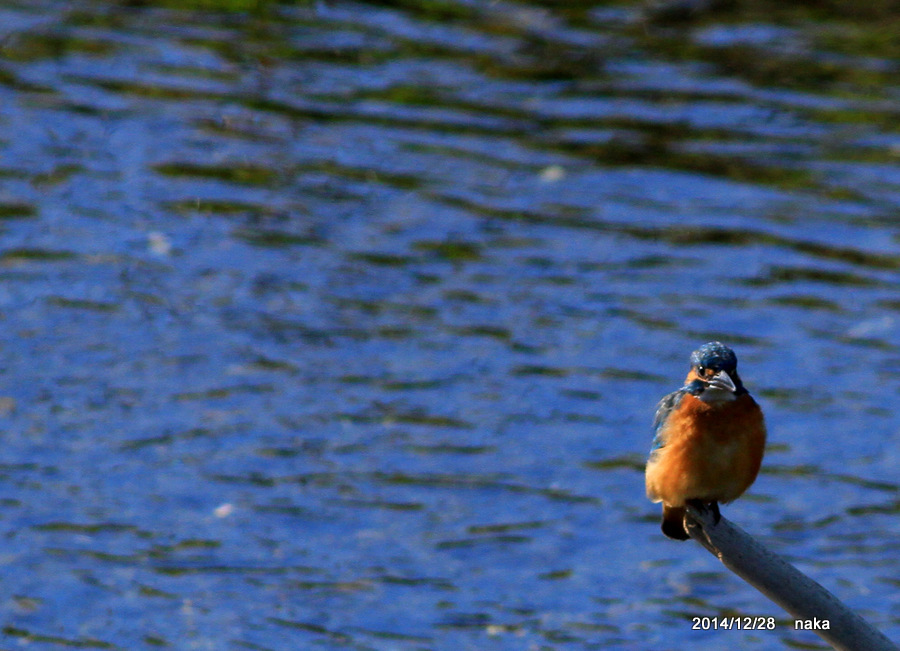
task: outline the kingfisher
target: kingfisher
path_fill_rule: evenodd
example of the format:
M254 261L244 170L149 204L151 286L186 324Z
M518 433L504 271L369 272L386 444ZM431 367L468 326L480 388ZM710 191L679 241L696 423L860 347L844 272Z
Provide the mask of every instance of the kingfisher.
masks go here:
M715 524L720 520L719 503L728 503L740 497L754 481L760 468L766 440L766 430L762 411L744 386L737 372L737 357L729 347L719 342L709 342L693 352L690 359L691 366L683 387L665 396L658 405L654 421L655 434L646 469L646 490L650 500L663 503L662 531L668 537L682 541L690 538L684 527L685 506L690 505L702 510L708 508L712 511Z

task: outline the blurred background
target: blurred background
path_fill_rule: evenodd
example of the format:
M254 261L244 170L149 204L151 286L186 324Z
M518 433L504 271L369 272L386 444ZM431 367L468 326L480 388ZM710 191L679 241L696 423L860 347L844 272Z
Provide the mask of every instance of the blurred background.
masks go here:
M694 543L669 542L659 531L659 509L644 496L643 471L657 399L681 385L692 349L717 338L735 347L743 379L767 414L771 439L760 480L725 515L787 558L892 637L900 641L900 436L896 406L900 389L900 18L894 2L723 0L636 2L413 0L362 3L0 0L0 643L4 648L353 649L768 649L825 647ZM775 616L776 631L693 631L692 616Z

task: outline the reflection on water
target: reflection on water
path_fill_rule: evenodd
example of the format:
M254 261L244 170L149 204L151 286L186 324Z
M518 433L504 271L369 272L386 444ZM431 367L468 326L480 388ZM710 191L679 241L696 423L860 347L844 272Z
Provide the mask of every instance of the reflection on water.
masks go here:
M740 634L748 649L817 644L815 636L794 632L786 616L694 546L673 544L658 534L657 511L643 496L643 464L655 401L679 384L696 344L720 338L737 348L744 378L766 410L772 439L760 481L727 515L815 577L893 637L900 640L898 435L890 398L897 394L899 177L896 120L896 19L890 5L832 4L828 12L756 2L596 6L475 3L268 4L255 14L173 9L171 3L0 2L0 279L2 377L3 632L10 644L95 648L133 647L402 649L731 647L736 637L690 630L691 616L724 614L775 615L778 630Z

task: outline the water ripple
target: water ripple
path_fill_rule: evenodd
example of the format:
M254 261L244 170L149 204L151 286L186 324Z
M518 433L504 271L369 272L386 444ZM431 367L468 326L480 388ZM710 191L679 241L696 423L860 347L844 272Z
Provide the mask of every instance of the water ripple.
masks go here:
M740 638L743 645L763 649L817 644L709 557L663 540L641 477L656 401L682 383L690 350L718 338L737 347L743 380L765 409L771 439L760 479L726 514L790 558L896 638L897 436L891 397L897 394L898 210L895 13L885 2L815 9L747 3L567 4L440 2L222 3L62 3L0 3L0 180L1 431L5 575L4 636L24 645L112 648L192 644L214 648L650 648L724 645L722 633L690 631L691 617L774 614L778 630Z

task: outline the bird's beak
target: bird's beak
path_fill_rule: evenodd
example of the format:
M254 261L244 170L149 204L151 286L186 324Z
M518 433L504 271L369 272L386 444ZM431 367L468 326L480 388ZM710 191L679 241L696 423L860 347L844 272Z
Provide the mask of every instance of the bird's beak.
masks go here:
M709 388L724 390L734 393L736 390L736 386L731 378L726 371L720 371L720 372L707 381Z

